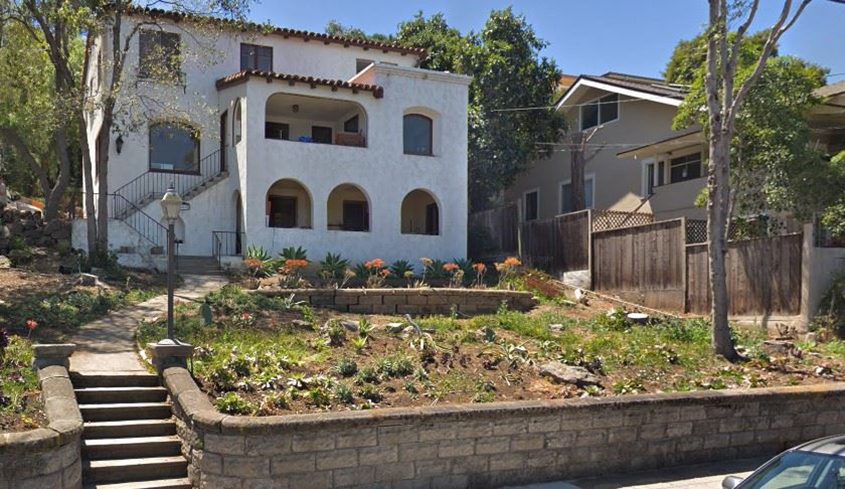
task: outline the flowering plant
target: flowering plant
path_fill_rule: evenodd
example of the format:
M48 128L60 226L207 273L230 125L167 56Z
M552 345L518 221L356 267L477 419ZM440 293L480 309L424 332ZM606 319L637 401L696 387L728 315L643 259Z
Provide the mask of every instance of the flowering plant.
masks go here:
M28 319L26 322L26 326L29 331L28 332L28 337L31 337L32 332L38 327L38 323L36 320L32 319Z
M503 262L495 263L495 267L499 274L499 286L505 286L509 287L518 270L522 263L517 257L508 257Z
M465 273L458 264L453 262L447 263L442 265L443 271L450 275L450 279L449 284L450 287L459 287L462 285L463 279Z
M280 287L295 287L300 286L302 279L302 270L308 267L310 263L307 259L295 258L284 259L283 266L278 269L279 277L279 283Z
M487 268L484 263L479 262L473 264L472 267L475 273L474 287L478 288L482 288L484 284L484 277L486 273Z

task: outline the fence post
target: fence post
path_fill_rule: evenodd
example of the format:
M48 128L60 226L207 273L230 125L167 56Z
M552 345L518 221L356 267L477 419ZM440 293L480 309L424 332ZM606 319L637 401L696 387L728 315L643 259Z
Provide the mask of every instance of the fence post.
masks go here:
M681 234L682 238L681 243L681 255L683 262L682 274L683 292L683 312L688 314L689 310L688 291L689 287L688 272L687 241L687 221L685 216L682 216L681 221Z

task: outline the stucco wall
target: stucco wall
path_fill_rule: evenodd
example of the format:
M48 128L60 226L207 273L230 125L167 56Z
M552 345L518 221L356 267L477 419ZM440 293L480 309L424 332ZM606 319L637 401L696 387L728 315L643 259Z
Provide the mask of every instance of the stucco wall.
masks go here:
M700 462L772 455L796 443L845 430L845 386L838 384L676 394L438 406L280 416L257 418L218 414L184 368L170 368L164 371L165 384L174 402L183 449L190 462L190 474L196 484L214 487L345 488L388 488L435 487L439 489L498 486L565 479L578 476L656 468Z
M671 129L676 110L674 106L619 95L619 118L606 124L597 131L589 143L588 155L598 150L594 158L585 165L585 176L593 175L595 180L594 208L631 211L639 207L638 212L648 212L653 208L647 201L642 207L644 176L643 162L632 158L620 159L616 154L637 145L644 145L665 139L677 134ZM550 218L561 213L560 183L570 181L570 153L566 151L556 151L549 157L534 161L529 169L505 193L506 203L522 199L524 192L539 189L540 195L539 219ZM588 88L579 96L567 101L567 105L577 105L608 93L594 88ZM668 212L680 207L687 200L683 195L680 199L673 197L665 197L654 212ZM577 128L579 107L565 109L565 115L571 126ZM672 184L664 187L664 193L678 193L673 187L683 184ZM666 216L678 217L670 212ZM697 192L692 195L693 201Z

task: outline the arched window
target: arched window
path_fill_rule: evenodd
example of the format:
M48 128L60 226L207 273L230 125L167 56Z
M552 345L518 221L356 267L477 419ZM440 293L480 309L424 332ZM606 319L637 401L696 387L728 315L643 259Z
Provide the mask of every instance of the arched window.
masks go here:
M348 231L370 231L369 221L370 219L368 198L360 188L352 184L341 184L333 189L328 198L327 207L327 226L329 230Z
M428 192L421 189L417 189L412 191L406 195L401 204L401 234L439 235L439 208L433 196Z
M311 228L311 198L307 189L297 181L292 179L282 179L277 181L268 189L266 205L267 226L277 228Z
M159 122L151 125L149 131L149 167L151 171L158 171L188 173L199 173L199 162L200 144L195 130L187 125L176 122Z
M242 138L242 116L241 99L237 98L234 105L233 118L233 135L232 140L235 145L239 143Z
M404 152L406 154L430 156L433 154L433 122L431 118L420 114L406 114L403 120L403 130Z

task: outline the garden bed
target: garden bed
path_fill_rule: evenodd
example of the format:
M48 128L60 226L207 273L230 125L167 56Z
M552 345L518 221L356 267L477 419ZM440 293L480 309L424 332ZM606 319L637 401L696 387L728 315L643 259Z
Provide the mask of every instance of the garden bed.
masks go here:
M0 330L0 433L23 431L40 427L46 426L46 418L44 414L37 373L32 367L33 355L31 344L27 339L9 335Z
M267 297L230 286L206 298L206 305L186 304L178 307L176 336L197 346L193 366L199 384L222 413L262 415L513 400L535 400L715 389L735 389L845 381L845 342L835 341L817 344L786 341L766 343L767 338L757 331L737 330L738 342L751 361L740 364L729 363L711 354L709 325L703 320L663 320L642 326L630 324L621 312L608 313L608 304L594 301L587 306L556 297L527 314L502 307L497 313L467 317L440 315L413 320L389 315L360 315L313 308L289 296ZM540 372L550 365L577 367L580 379L559 382ZM141 326L138 340L142 344L160 339L164 333L163 320Z

